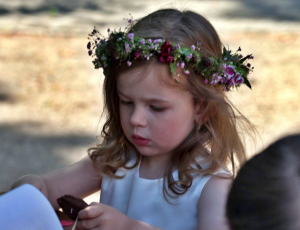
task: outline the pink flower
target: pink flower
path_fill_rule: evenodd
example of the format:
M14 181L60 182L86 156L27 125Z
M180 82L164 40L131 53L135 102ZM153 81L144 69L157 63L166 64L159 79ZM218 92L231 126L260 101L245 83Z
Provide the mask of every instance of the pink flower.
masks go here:
M153 41L151 39L147 39L147 42L150 43Z
M191 48L193 50L195 50L195 45L192 45Z
M180 65L181 68L183 69L185 67L185 63L183 61Z
M190 54L186 57L189 59L192 58L192 54Z
M179 44L177 44L176 48L177 46L177 49L180 49L181 48Z
M127 65L130 66L131 66L131 62L129 61L127 61Z
M188 70L184 70L183 72L188 75L189 73L190 75L190 71Z
M208 79L205 79L204 82L206 85L208 83Z
M146 41L142 40L139 42L143 45L146 43L144 42Z

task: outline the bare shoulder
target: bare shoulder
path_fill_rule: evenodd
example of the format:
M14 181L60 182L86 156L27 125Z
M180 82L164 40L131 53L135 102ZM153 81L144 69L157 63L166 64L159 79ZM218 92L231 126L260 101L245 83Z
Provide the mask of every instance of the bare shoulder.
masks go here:
M220 175L212 176L208 181L204 187L201 194L198 204L198 218L199 222L198 227L199 230L212 230L216 229L221 230L229 230L228 224L226 220L226 216L225 209L228 193L233 179L227 177L221 174Z

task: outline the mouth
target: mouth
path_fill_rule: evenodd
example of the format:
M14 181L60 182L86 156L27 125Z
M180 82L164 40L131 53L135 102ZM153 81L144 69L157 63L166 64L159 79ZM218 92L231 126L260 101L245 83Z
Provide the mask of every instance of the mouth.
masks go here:
M138 135L134 135L136 134L132 135L132 139L134 143L134 144L142 146L146 146L150 141L149 139L146 139Z

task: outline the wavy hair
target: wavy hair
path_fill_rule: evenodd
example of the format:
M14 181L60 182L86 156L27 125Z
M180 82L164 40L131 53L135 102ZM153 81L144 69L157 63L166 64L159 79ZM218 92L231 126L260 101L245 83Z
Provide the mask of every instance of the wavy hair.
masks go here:
M165 198L170 197L174 197L184 194L192 184L194 174L208 174L216 172L221 168L227 169L230 163L234 172L235 168L234 159L241 165L246 159L246 155L242 135L240 135L243 131L250 134L255 129L248 119L239 112L228 100L221 86L209 86L203 83L204 78L190 69L190 74L186 77L187 83L178 86L190 92L196 102L203 104L203 112L202 116L204 121L200 128L196 126L185 139L173 152L165 170L164 185L163 190ZM141 61L135 60L130 67L123 63L114 62L109 68L104 83L104 100L106 120L102 130L103 143L99 146L88 150L90 156L94 163L94 167L102 174L106 174L113 177L117 177L114 173L120 167L125 167L130 157L131 148L136 156L136 162L131 168L137 166L141 156L134 148L132 144L127 140L122 130L119 113L119 100L117 94L116 80L118 76L126 71L136 68L145 67L145 75L149 66L162 65L158 60L146 61ZM169 41L184 46L189 47L197 42L201 42L201 52L206 56L220 57L222 52L222 45L218 35L214 28L205 18L198 14L190 11L181 11L174 9L163 9L152 13L136 22L128 32L134 31L135 35L148 39L164 38ZM175 181L172 175L172 170L174 167L178 168L179 180ZM199 156L205 163L209 162L209 167L205 169L201 168L199 161ZM171 77L169 70L165 75Z

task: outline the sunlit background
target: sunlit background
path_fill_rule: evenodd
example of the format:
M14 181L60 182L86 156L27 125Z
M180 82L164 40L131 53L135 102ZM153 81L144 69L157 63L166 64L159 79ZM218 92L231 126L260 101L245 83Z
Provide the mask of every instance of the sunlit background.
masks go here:
M86 50L87 35L95 25L105 36L108 26L112 29L126 26L126 19L131 15L136 19L161 8L173 7L192 10L203 15L215 26L224 44L234 50L241 46L243 55L253 53L254 59L252 63L256 70L250 76L253 90L243 87L237 92L228 93L235 103L256 126L260 135L256 150L249 148L249 156L283 135L300 131L300 110L299 106L300 88L300 0L226 0L171 1L151 0L145 1L95 0L0 0L0 191L8 190L12 182L24 174L42 174L69 165L84 156L88 147L95 145L101 128L99 121L102 106L101 89L103 78L102 71L94 69Z

